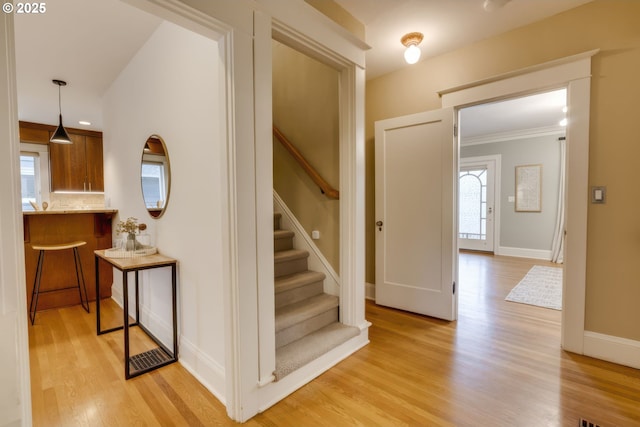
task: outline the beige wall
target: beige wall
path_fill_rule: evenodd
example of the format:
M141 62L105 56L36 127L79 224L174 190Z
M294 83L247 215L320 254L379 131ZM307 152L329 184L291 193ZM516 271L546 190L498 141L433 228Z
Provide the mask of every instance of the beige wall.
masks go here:
M431 59L367 82L366 94L367 194L367 282L375 283L374 214L374 121L437 108L441 106L437 91L562 57L598 48L600 52L593 57L591 111L589 185L606 185L608 192L607 204L588 206L588 225L586 330L636 340L640 340L640 243L640 187L636 164L640 154L640 121L638 105L640 101L640 0L598 0L539 22Z
M332 0L304 0L310 5L358 37L363 41L365 38L365 26L357 20L346 10Z
M332 187L339 189L339 169L338 72L333 69L274 40L273 45L273 123L301 152L309 162ZM274 158L274 187L278 193L308 233L314 230L320 231L320 239L314 242L335 270L339 272L339 201L327 198L278 141L274 138L273 154Z

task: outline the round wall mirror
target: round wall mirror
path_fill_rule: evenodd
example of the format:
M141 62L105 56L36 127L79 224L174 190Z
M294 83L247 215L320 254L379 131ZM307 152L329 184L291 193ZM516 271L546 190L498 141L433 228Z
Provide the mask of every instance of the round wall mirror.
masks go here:
M154 218L158 218L162 216L168 203L170 192L170 166L168 153L165 142L159 135L151 135L144 144L141 162L141 185L144 202L149 214Z

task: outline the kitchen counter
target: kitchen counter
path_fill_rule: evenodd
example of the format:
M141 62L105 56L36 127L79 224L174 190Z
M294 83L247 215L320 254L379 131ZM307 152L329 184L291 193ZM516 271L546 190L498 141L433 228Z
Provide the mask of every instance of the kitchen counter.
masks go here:
M90 214L97 213L114 214L118 212L116 209L92 209L72 209L56 210L24 211L22 215L39 215L62 214Z
M112 218L118 211L114 209L75 209L73 210L55 210L23 212L25 262L27 306L29 306L34 282L38 256L38 252L32 248L32 244L57 244L74 241L84 241L88 243L78 249L83 273L88 293L88 299L93 302L96 298L95 285L96 280L95 273L94 250L112 248ZM71 251L50 251L44 260L41 290L62 288L75 284L76 280L73 257ZM38 305L39 310L75 305L81 302L76 288L68 290L40 295ZM113 280L113 270L106 264L100 268L100 298L107 298L111 296L111 287Z

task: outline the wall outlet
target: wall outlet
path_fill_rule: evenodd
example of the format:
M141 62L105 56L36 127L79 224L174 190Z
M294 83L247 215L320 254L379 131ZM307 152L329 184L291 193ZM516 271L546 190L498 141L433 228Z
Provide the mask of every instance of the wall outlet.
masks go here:
M508 196L508 202L510 203L514 203L515 201L515 196Z
M312 239L316 240L320 239L320 232L317 230L313 230L311 234Z

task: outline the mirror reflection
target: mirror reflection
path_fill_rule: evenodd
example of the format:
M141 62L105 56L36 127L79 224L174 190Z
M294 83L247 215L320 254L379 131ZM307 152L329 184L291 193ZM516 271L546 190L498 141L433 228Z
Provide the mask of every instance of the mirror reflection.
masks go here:
M170 171L168 154L164 140L159 135L151 135L147 140L144 145L141 164L141 184L143 197L145 205L150 215L155 218L159 218L164 212L168 202L170 191Z

